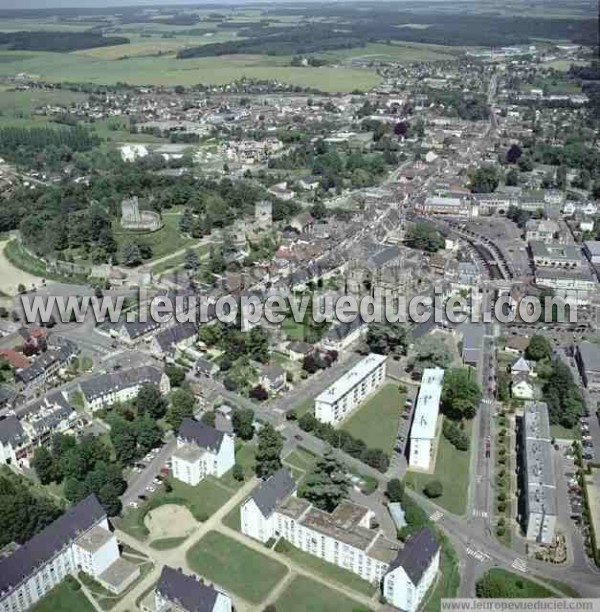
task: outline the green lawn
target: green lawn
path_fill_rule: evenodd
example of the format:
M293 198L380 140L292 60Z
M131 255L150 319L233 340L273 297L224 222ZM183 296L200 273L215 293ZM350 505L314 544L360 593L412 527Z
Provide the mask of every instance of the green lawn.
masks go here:
M304 400L296 406L295 405L294 409L298 419L308 412L314 410L314 399L310 398Z
M355 437L364 441L369 448L382 449L387 455L391 457L398 430L399 422L403 409L405 395L399 392L397 385L391 383L385 385L346 421L342 424L342 429L347 431Z
M560 425L550 425L550 433L553 438L571 440L580 439L581 435L579 429L569 429L564 427Z
M425 486L432 480L439 480L443 486L443 494L434 500L436 504L456 515L464 515L466 508L470 469L470 451L459 451L441 434L439 440L439 446L434 474L427 474L408 470L405 477L405 483L417 491L422 492ZM472 432L472 422L467 422L465 429L471 438Z
M228 501L235 491L221 484L214 477L208 477L193 487L174 479L169 480L173 490L167 493L162 488L137 509L126 509L122 518L118 520L118 527L133 537L142 540L146 538L149 534L144 522L144 517L150 510L166 504L178 504L188 508L196 520L203 522Z
M66 579L48 593L48 594L30 609L34 612L95 612L95 608L79 587L77 591L73 586L75 582L74 579Z
M284 460L282 461L293 468L306 472L311 470L317 458L317 456L302 447L298 447L285 456Z
M298 564L326 579L337 582L341 585L350 589L364 594L368 596L372 596L376 590L374 586L354 573L311 555L295 547L288 542L280 539L275 548L275 550L288 558Z
M185 253L172 256L158 263L150 266L154 274L159 274L168 270L182 268L185 260ZM199 247L189 249L197 254L200 259L204 257L209 251L209 245L202 245Z
M255 470L256 445L252 444L244 444L236 447L235 457L235 461L243 467L245 479L244 481L238 481L234 479L231 470L222 476L219 480L221 483L234 489L238 489L248 480L254 476Z
M288 612L307 612L311 611L326 612L342 612L346 611L359 612L368 612L368 608L345 596L336 591L330 589L315 581L303 576L298 576L289 584L277 600L274 608Z
M543 586L527 579L521 575L510 572L501 568L492 568L484 574L483 579L488 578L498 584L502 592L494 595L495 597L512 598L530 598L534 599L543 598L553 598L557 595Z
M207 534L193 547L187 552L187 560L192 570L198 574L216 583L223 588L254 604L260 603L266 596L283 578L288 571L285 566L218 532L212 531Z

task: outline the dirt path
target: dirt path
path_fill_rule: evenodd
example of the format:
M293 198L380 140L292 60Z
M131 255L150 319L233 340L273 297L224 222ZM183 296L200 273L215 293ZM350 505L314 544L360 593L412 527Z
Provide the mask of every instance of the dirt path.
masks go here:
M28 290L34 286L38 287L42 285L42 278L33 275L21 270L13 265L5 256L4 250L8 241L0 241L0 291L8 295L14 296L18 294L18 288L19 284L23 284Z

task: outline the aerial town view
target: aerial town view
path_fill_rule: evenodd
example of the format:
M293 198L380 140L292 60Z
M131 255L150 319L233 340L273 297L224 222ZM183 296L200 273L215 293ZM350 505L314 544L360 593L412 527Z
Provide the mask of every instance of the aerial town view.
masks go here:
M599 12L597 0L353 0L326 2L288 0L0 0L0 612L426 612L486 610L600 610L600 101Z

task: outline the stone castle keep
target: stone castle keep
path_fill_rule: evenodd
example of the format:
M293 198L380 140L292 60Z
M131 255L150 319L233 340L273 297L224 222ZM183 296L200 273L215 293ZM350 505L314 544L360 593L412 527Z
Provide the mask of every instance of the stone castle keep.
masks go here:
M121 226L125 229L129 229L155 231L162 227L162 222L158 213L146 210L140 211L138 198L135 196L131 198L123 200L121 204Z

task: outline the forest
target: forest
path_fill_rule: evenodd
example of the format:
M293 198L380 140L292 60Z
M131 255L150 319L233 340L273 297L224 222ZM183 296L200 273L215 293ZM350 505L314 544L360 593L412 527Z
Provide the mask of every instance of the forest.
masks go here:
M370 42L385 41L398 41L456 46L504 46L535 43L535 39L560 39L582 44L598 44L597 19L570 19L494 16L471 14L423 13L401 12L385 8L373 8L367 13L356 8L337 5L311 7L311 16L325 16L339 19L339 24L300 23L296 26L282 29L280 25L261 22L241 28L238 32L239 40L187 48L178 53L179 59L235 54L296 55L363 46ZM293 14L303 14L303 8L286 10ZM409 24L424 24L424 28L404 27ZM229 27L231 24L219 24L218 27Z
M0 47L10 50L45 51L54 52L69 52L84 49L125 44L130 42L128 38L120 36L105 37L100 33L90 31L80 32L48 31L38 31L0 32Z

